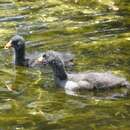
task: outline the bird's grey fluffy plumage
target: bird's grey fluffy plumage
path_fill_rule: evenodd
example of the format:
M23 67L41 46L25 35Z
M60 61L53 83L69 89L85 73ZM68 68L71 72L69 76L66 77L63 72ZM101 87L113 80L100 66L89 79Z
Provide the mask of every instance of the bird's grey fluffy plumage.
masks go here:
M85 89L89 90L100 89L106 89L118 87L126 87L130 88L130 84L126 79L115 75L109 72L90 72L76 73L68 74L65 69L63 60L55 53L48 51L43 55L43 59L45 63L46 61L51 67L53 71L55 81L57 85L65 89L73 91L76 90Z

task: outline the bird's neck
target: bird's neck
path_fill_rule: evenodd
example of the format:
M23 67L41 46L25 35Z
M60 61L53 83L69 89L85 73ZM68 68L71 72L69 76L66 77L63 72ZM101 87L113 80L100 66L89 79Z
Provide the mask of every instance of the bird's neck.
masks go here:
M24 66L25 62L25 48L24 47L20 47L22 48L15 49L15 55L14 59L15 61L15 65L17 65Z
M67 78L67 74L64 68L65 67L61 67L59 68L53 69L54 75L55 78L61 80L67 80L68 76Z

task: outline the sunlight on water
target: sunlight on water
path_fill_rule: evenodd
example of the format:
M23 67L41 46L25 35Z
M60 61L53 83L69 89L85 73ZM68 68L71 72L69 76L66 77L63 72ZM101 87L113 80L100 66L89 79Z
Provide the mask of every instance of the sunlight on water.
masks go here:
M117 89L106 91L97 91L95 92L87 91L75 94L68 95L64 90L56 87L53 79L51 71L41 70L37 68L15 67L13 64L13 51L3 49L5 44L9 41L12 36L16 34L22 35L26 41L26 54L33 53L31 57L35 58L40 53L46 50L54 50L66 52L70 52L75 54L74 67L71 71L77 72L80 71L111 71L117 75L123 76L130 81L130 34L129 29L130 21L129 17L130 3L128 0L121 1L113 0L37 0L0 0L0 69L0 130L59 130L98 130L96 129L105 130L129 130L130 126L129 124L130 120L130 105L129 92L125 89Z

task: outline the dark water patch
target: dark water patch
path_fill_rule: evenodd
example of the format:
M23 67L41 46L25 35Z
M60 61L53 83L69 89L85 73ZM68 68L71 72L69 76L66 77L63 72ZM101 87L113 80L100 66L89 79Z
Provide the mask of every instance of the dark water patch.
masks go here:
M126 10L127 11L124 10L120 10L120 12L119 10L117 14L120 16L126 17L129 16L129 12Z
M40 31L43 31L47 29L47 25L45 23L41 23L39 22L38 24L38 22L35 24L25 24L25 23L17 25L16 29L18 33L19 31L19 34L24 35L31 34L39 32L40 34Z
M102 16L103 18L103 16L116 15L113 13L102 12L100 13L91 13L85 14L82 12L74 12L76 13L72 13L71 15L67 14L69 15L65 14L68 15L63 17L63 18L70 19L76 21L83 21L81 22L85 21L88 21L93 20L97 18Z
M24 19L28 17L26 16L14 16L10 17L2 17L0 18L0 22L4 22L13 21L19 21Z
M94 41L95 40L99 40L98 39L107 37L108 36L113 36L126 32L126 28L115 28L111 29L107 29L99 30L98 32L98 30L94 32L91 32L84 34L85 36L89 37L89 39L93 40L94 37ZM92 36L97 35L95 37ZM102 36L99 36L100 35ZM97 36L98 36L98 37L97 38Z
M8 8L8 9L12 9L16 6L14 4L10 3L3 3L1 4L0 2L0 10L6 9L5 10Z
M30 6L24 6L19 9L19 11L20 11L22 15L27 15L31 13L31 12L35 12L36 16L38 12L38 11L42 9L43 8L42 4L41 6L34 7Z
M11 1L7 0L3 1L0 1L0 4L8 4L13 3Z

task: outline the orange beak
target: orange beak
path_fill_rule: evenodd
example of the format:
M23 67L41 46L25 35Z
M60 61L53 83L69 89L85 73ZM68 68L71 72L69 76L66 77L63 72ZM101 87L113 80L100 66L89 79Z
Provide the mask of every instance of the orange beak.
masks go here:
M4 46L4 49L8 49L12 47L12 46L11 42L13 41L10 41Z

